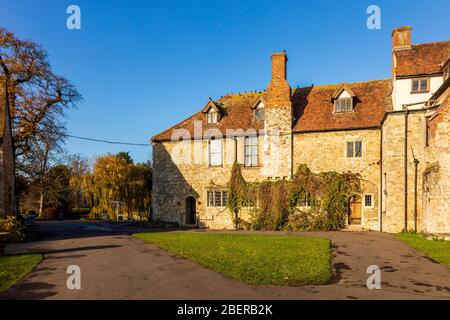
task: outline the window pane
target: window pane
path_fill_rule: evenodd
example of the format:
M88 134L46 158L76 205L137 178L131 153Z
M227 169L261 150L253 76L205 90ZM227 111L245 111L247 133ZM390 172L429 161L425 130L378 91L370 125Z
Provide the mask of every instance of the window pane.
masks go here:
M222 198L221 191L216 191L214 192L215 196L215 205L216 207L220 207L223 205L221 204Z
M258 138L253 136L251 137L246 137L245 140L245 150L244 148L245 156L245 163L244 161L245 166L257 166L258 148Z
M425 78L424 80L421 80L420 83L420 91L427 91L428 89L428 82Z
M214 205L214 195L213 191L207 191L207 206L209 207L213 207Z
M419 89L419 81L417 80L413 80L412 83L412 92L417 92Z
M210 160L210 165L221 165L222 163L222 141L223 140L220 139L216 140L211 140L209 146L210 146L209 150L210 154L209 156Z
M354 147L353 146L353 142L347 142L347 157L353 157L354 155L353 151Z
M340 101L341 100L337 99L335 101L335 109L336 111L340 111Z
M264 120L264 109L262 108L258 108L256 111L256 119L259 120Z
M365 206L367 207L371 207L372 205L372 195L365 195Z
M355 157L361 157L362 155L362 143L361 141L357 141L356 143L355 141Z
M222 191L222 205L225 206L227 205L228 197L228 192L226 191Z

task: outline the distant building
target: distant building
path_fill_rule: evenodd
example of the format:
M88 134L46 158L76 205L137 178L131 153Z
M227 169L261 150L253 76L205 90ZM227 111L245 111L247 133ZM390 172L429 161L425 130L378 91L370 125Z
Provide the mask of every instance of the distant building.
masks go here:
M300 164L305 164L314 172L332 171L361 173L363 194L349 200L348 224L388 232L398 232L405 229L450 235L450 164L449 57L450 41L411 44L411 27L400 27L392 32L392 75L389 79L306 87L292 90L286 78L287 56L285 52L272 54L272 79L265 92L233 94L226 95L216 101L209 100L202 110L171 128L153 137L154 184L153 188L154 218L168 221L175 221L182 225L195 225L213 228L233 228L232 217L226 208L227 187L234 159L243 165L242 175L250 182L291 178ZM173 158L182 152L193 161L181 162ZM243 130L230 139L226 134L227 130ZM303 201L302 206L309 207L308 201Z
M0 216L15 216L16 212L15 187L15 174L14 155L12 139L12 135L9 104L7 92L6 82L4 78L0 75Z

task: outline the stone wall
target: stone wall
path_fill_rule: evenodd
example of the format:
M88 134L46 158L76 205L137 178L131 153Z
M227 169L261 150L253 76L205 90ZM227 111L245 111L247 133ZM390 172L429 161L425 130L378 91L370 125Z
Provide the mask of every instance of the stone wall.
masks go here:
M372 207L362 207L362 226L369 229L375 230L379 230L378 217L379 210L380 176L380 130L374 129L372 130L362 130L340 131L308 133L295 134L293 137L293 157L294 173L300 164L306 164L313 172L317 173L327 171L335 171L340 173L348 171L361 174L363 179L362 182L363 194L372 194L373 203ZM346 151L347 141L362 141L362 158L347 158Z
M231 213L224 207L207 207L207 190L226 190L234 160L235 148L235 143L233 139L224 138L222 145L224 164L220 166L209 166L208 161L208 140L193 142L189 141L183 142L161 142L153 143L153 164L154 168L153 185L154 204L153 208L154 218L166 221L178 222L180 225L184 225L186 212L185 202L187 197L192 196L196 198L196 207L199 226L217 229L230 229L234 227ZM262 156L264 151L264 139L261 135L258 139L258 144L260 159L260 167L243 167L242 172L245 179L250 182L262 181L268 178L264 173L265 160ZM244 138L237 138L238 163L244 163ZM194 150L201 152L200 163L194 163ZM242 212L240 217L249 220L248 213ZM180 154L183 154L184 163L180 163Z
M426 163L426 167L423 173L423 231L435 234L450 234L450 97L441 107L432 119L434 130L429 145L425 150Z
M383 231L390 232L401 232L405 227L405 185L404 181L405 173L405 167L404 163L405 155L405 112L395 112L387 115L386 119L383 124L383 210ZM421 231L423 227L422 192L422 173L426 167L425 153L426 137L426 117L430 111L424 110L410 112L407 117L407 144L406 148L407 166L407 230L415 230L415 198L417 202L417 231ZM415 191L416 187L415 178L415 165L414 158L418 160L417 173L417 194Z

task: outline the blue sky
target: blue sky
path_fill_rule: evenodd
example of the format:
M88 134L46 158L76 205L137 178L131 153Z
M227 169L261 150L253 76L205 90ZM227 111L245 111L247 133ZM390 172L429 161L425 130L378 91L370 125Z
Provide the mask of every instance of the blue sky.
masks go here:
M288 79L292 87L388 78L391 71L391 30L396 26L413 25L413 43L450 40L449 0L417 1L275 1L258 0L197 1L39 0L0 0L0 25L14 32L21 38L29 38L41 43L48 52L54 72L66 76L76 85L84 98L77 108L68 112L67 127L71 134L109 140L148 143L151 136L182 120L202 108L210 97L215 99L227 93L265 89L270 79L270 53L286 49L289 57ZM136 161L150 160L150 148L119 146L69 139L66 145L70 152L86 154L90 158L108 152L129 151ZM74 3L81 8L82 29L69 31L66 27L66 8ZM366 9L371 3L381 7L381 30L369 30L366 26Z

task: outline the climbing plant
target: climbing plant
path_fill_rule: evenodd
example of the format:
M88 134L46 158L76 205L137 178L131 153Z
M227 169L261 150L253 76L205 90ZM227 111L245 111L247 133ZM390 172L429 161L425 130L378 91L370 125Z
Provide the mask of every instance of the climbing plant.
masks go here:
M239 222L238 213L245 207L251 207L252 217L250 224L251 228L257 230L338 230L344 227L346 223L348 207L348 201L351 197L361 193L360 175L349 172L339 173L332 171L315 174L304 164L299 166L297 171L291 180L266 181L258 183L247 183L243 177L240 164L235 164L232 169L230 181L228 185L229 191L228 208L232 214L235 222Z

